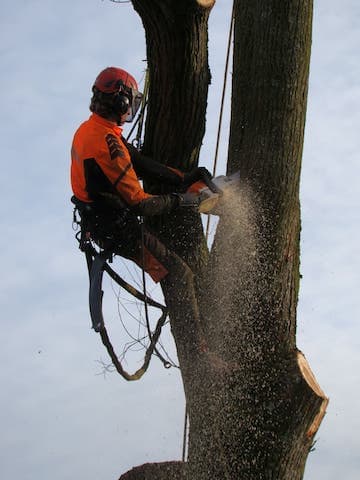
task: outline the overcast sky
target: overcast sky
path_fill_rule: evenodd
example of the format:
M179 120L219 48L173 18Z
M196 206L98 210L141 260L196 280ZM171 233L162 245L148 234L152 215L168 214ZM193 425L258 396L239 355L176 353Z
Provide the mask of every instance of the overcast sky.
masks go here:
M70 145L75 128L87 117L91 85L100 69L110 65L120 65L141 80L144 68L145 49L142 25L130 4L119 5L102 0L65 0L61 2L47 2L43 0L21 0L14 2L2 2L0 26L1 73L0 78L0 132L2 151L1 200L1 334L0 363L1 397L0 477L13 480L76 480L116 480L120 474L136 464L181 458L184 405L180 378L177 369L164 370L156 360L142 382L128 384L115 374L102 375L99 361L107 358L98 337L90 328L87 301L87 280L85 263L77 247L71 227L72 210L69 200L71 195L68 176ZM305 480L358 480L360 468L360 423L358 409L360 359L359 294L359 143L360 89L359 85L360 7L358 0L315 0L311 77L301 187L302 213L302 276L298 321L298 342L331 402L317 437L316 450L310 454L305 475ZM218 0L210 19L210 63L213 79L210 91L207 129L201 163L210 166L213 154L231 2ZM222 138L221 157L225 158L227 138ZM219 174L225 171L224 162L219 168Z

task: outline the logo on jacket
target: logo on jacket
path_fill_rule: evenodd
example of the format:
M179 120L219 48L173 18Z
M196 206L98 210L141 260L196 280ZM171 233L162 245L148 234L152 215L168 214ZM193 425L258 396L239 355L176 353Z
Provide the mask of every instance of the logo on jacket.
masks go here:
M109 150L111 159L113 160L118 157L124 157L124 151L119 142L116 136L112 135L113 134L109 134L106 136L106 140Z

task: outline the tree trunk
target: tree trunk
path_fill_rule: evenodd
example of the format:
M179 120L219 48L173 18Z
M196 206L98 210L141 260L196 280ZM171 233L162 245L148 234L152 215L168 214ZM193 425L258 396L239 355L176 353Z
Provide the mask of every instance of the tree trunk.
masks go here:
M130 480L146 479L229 480L301 479L309 450L326 408L327 400L316 381L303 355L296 348L296 310L299 286L299 242L300 228L299 183L306 106L311 36L312 0L235 0L235 28L232 111L228 166L229 173L241 169L241 187L238 194L228 201L218 227L212 252L207 252L199 216L188 211L152 224L165 242L191 266L195 276L198 303L207 340L213 353L227 362L226 368L220 363L182 354L185 345L193 341L186 323L181 324L182 305L174 299L169 306L172 329L178 352L190 420L188 463L170 462L137 467L120 478ZM150 99L147 119L144 151L166 164L186 170L196 165L204 131L207 94L210 77L207 56L207 19L214 2L203 0L133 0L134 7L141 16L146 34L148 63L150 70ZM157 185L146 185L150 191L159 191Z

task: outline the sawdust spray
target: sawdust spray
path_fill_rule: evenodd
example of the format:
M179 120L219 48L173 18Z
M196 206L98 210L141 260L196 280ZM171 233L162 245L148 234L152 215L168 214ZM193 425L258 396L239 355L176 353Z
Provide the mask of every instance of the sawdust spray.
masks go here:
M235 191L227 192L221 202L221 215L213 243L211 261L209 265L209 276L212 280L208 285L207 301L209 305L208 311L209 319L209 333L213 347L226 356L234 356L242 336L254 335L252 327L255 300L263 293L262 279L265 274L261 259L263 255L266 242L261 237L261 230L260 226L263 219L260 211L259 202L248 185L243 184Z

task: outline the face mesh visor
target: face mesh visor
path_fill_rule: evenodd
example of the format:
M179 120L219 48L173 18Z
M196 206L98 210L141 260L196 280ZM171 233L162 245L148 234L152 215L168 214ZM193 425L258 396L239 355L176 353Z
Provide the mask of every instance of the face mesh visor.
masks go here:
M132 93L131 98L131 104L129 108L127 116L125 121L128 122L132 122L134 119L137 113L142 102L143 97L142 93L132 89L131 92Z

